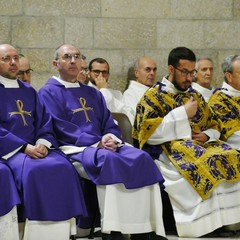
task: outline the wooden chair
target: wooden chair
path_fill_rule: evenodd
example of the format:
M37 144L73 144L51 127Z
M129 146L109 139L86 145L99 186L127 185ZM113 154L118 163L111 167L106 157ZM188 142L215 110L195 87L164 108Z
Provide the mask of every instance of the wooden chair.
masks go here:
M116 120L118 125L120 128L122 132L122 137L124 141L132 145L133 144L132 133L132 126L130 121L126 114L122 113L113 112L112 115L114 120Z

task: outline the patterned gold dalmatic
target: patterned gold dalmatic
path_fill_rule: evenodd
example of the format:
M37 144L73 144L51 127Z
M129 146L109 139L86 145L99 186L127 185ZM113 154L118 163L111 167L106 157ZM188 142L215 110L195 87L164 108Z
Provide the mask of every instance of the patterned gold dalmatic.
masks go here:
M220 89L219 89L212 95L209 101L208 105L213 109L214 113L218 116L221 121L220 127L221 133L221 138L225 141L227 140L229 136L230 136L237 131L240 131L240 96L233 96L226 94ZM222 89L226 91L228 90L226 89Z
M217 185L222 181L227 181L232 182L240 179L240 163L239 165L240 153L236 150L232 149L229 145L219 140L212 142L202 143L189 139L180 139L168 142L161 145L161 146L168 157L179 171L188 181L192 186L196 190L203 200L207 198ZM219 130L219 123L199 93L190 87L188 92L171 93L164 91L161 83L157 83L153 88L149 89L141 100L137 107L137 111L133 131L133 138L138 141L140 149L145 147L144 146L151 135L161 123L163 119L171 110L183 105L193 96L196 101L198 101L199 105L196 115L189 120L192 129L203 131L211 128L212 129Z

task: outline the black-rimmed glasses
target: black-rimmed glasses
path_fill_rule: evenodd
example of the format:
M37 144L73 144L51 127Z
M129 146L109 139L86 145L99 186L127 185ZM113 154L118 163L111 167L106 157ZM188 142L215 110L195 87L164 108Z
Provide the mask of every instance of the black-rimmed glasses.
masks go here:
M95 69L96 70L92 69L91 72L95 73L94 74L98 76L98 74L99 76L101 72L102 74L102 76L106 76L110 73L108 71L104 70L103 71Z
M186 70L177 68L178 67L173 67L177 70L180 71L182 76L184 77L188 77L186 76L190 75L190 77L194 77L197 72L197 70L195 69L191 71Z

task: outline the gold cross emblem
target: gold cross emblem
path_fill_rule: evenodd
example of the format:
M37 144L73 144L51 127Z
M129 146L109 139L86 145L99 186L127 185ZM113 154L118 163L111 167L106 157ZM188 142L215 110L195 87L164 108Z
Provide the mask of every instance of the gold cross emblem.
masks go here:
M31 116L31 111L27 111L23 110L24 105L22 101L21 100L17 100L16 103L18 110L18 112L16 111L8 113L10 114L10 117L17 114L20 115L21 115L24 125L24 126L28 126L28 125L25 118L24 114Z
M89 107L86 107L86 99L81 97L80 99L79 97L79 101L82 107L83 108L79 108L71 111L73 111L73 113L74 113L82 111L84 111L85 116L86 118L86 122L91 122L91 120L89 118L87 111L89 110L93 111L93 108Z

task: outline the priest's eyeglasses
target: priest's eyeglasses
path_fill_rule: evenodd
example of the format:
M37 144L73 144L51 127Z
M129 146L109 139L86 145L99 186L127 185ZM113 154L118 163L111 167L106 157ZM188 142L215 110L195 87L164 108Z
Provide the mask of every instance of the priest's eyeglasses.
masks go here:
M193 71L191 71L180 69L176 67L173 67L177 70L180 71L182 76L184 77L188 77L186 76L190 75L190 77L196 76L194 75L198 72L197 71L195 68Z
M96 70L92 69L91 72L92 72L96 75L98 75L96 76L100 75L101 72L102 74L102 76L107 76L109 73L109 71L103 70L103 71L95 69Z
M2 61L6 63L10 63L9 62L14 60L16 62L20 61L19 60L19 55L14 55L16 56L6 56L1 58L1 62Z
M29 75L30 75L33 70L31 69L27 69L29 70L23 71L19 70L18 73L18 75L23 76L24 74Z
M89 73L89 69L88 68L84 68L82 66L80 71L83 73L87 73L85 74Z
M62 56L62 60L63 59L67 61L71 61L73 57L75 60L81 60L82 58L81 59L81 54L77 53L72 55L70 54L65 54Z

